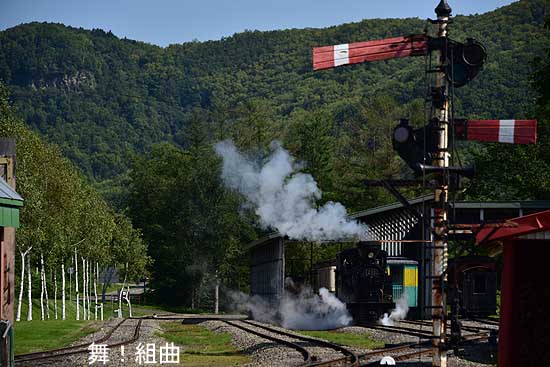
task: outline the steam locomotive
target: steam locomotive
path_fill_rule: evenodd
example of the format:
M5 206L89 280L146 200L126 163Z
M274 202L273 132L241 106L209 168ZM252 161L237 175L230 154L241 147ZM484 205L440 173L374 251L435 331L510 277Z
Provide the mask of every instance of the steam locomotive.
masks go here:
M338 254L336 263L337 295L340 300L346 303L349 311L357 324L362 325L371 323L379 319L383 314L391 311L396 306L393 301L391 280L387 272L387 252L381 249L381 244L374 242L359 242L356 247L342 251Z

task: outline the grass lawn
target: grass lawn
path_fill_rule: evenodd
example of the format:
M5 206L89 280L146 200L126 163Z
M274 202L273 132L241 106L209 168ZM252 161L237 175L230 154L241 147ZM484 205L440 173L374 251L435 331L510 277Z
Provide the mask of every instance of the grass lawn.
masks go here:
M383 348L385 344L382 342L371 339L368 335L361 335L349 333L341 332L337 330L317 331L303 331L302 329L299 333L333 342L333 343L345 346L355 347L371 349L376 349Z
M159 335L168 341L180 346L180 365L187 366L240 366L250 362L249 357L236 349L231 343L231 336L227 333L216 333L198 325L184 325L179 322L162 322L161 326L163 330Z
M77 321L73 320L49 320L43 321L37 320L28 322L26 321L16 323L15 332L15 354L19 354L47 350L59 348L67 346L73 342L89 334L94 332L100 328L101 322L89 321Z
M22 303L21 321L15 323L14 331L15 343L15 354L19 354L54 349L64 347L69 345L83 337L100 329L102 325L102 321L76 321L76 306L74 300L71 302L66 301L66 320L61 320L61 301L58 299L58 320L54 320L54 305L53 300L50 300L50 319L40 320L40 306L38 300L33 300L33 321L26 321L27 315L27 302ZM148 306L132 305L133 316L141 316L149 314L153 312ZM106 320L114 316L113 308L117 309L119 304L108 302L104 304L104 319ZM123 306L123 316L128 316L127 306ZM80 318L82 318L82 305L81 303ZM94 312L92 308L92 318L94 318Z
M21 321L15 323L14 331L15 341L15 354L20 354L54 349L67 346L85 336L98 330L102 327L102 322L93 320L87 321L76 321L76 307L73 294L73 301L66 300L66 320L61 320L61 300L57 300L58 314L58 321L54 316L54 302L50 299L50 319L40 320L41 313L38 299L33 300L33 321L26 321L28 308L25 297L22 304ZM133 316L142 316L154 313L182 312L191 311L183 308L167 310L164 306L132 304ZM224 358L231 359L234 351L229 349L225 350L222 343L218 346L222 349L208 349L206 353L222 353L210 358L214 361L221 360L220 365L225 365ZM118 308L118 303L113 303L108 299L104 306L104 321L116 316L113 310ZM128 307L123 302L123 317L129 316ZM82 303L80 303L80 317L82 320ZM237 360L242 361L245 356L238 356ZM216 341L219 334L212 334ZM226 350L230 356L222 355ZM229 337L227 337L227 345L230 346ZM91 312L94 319L94 311L92 307ZM186 358L192 353L185 353ZM17 310L17 301L14 309Z
M179 306L166 305L152 304L146 303L143 305L139 305L139 307L147 308L147 309L165 313L173 313L192 314L213 313L213 310L194 308Z

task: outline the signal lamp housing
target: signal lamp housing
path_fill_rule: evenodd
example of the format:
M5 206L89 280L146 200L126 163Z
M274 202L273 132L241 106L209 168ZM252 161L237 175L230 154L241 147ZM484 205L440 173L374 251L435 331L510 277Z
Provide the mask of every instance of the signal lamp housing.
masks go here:
M459 87L463 86L476 77L478 73L482 68L486 60L487 56L485 47L475 39L468 38L465 43L453 42L449 45L450 47L449 63L445 71L447 78L455 87Z
M394 128L392 138L392 145L394 149L410 168L414 171L416 175L421 175L423 172L421 168L421 164L431 164L433 158L432 155L436 150L437 146L436 139L436 131L435 129L437 121L432 121L425 126L414 130L409 124L409 120L405 119L401 119L399 124Z

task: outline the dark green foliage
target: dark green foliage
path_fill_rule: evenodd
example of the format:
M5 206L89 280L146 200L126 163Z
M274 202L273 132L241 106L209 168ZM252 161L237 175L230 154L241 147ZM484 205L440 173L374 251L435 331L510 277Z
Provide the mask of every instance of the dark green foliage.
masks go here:
M242 244L251 240L253 235L251 228L239 214L240 200L235 194L226 190L220 177L220 163L211 146L202 141L200 130L201 120L193 120L190 130L190 145L187 151L166 143L153 146L150 152L135 162L131 175L133 186L129 197L130 213L136 225L143 229L144 237L149 244L149 252L154 261L151 284L161 302L189 306L209 274L218 275L227 286L243 288L247 280L246 269L242 268L244 251ZM212 283L203 285L211 288Z
M478 174L467 192L468 197L479 199L550 199L550 46L547 47L543 56L536 58L533 64L535 70L530 81L538 93L538 98L535 105L530 108L531 113L530 117L538 119L538 140L536 145L485 144L485 149L474 151L474 158L476 162ZM546 28L550 28L550 22L546 21ZM550 36L548 29L545 36Z
M271 140L280 140L316 179L324 193L323 200L341 201L352 212L395 200L383 190L364 187L364 179L410 178L411 173L391 148L391 132L400 117L408 117L416 128L427 123L423 100L425 96L424 69L426 60L420 57L364 64L313 73L311 63L311 47L421 33L426 23L419 19L377 19L327 28L265 32L249 31L216 41L187 43L162 48L114 36L101 30L81 30L57 24L25 24L0 33L0 78L8 85L14 105L30 127L58 145L115 207L128 209L134 224L142 230L153 260L152 285L163 302L190 305L212 282L216 275L230 288L244 288L247 283L245 250L242 245L254 237L251 217L242 214L241 199L224 188L219 175L219 162L210 145L216 141L232 138L239 148L265 157ZM515 146L500 144L468 144L465 160L475 160L479 171L465 195L476 199L550 199L550 63L550 38L542 26L545 0L523 0L483 15L454 17L449 36L461 42L472 36L487 46L488 62L475 80L456 91L456 115L467 118L496 119L539 117L539 143L535 146ZM117 224L111 244L124 254L140 252L128 247L136 235L126 218L117 215L110 221ZM306 273L308 250L297 245L292 249L301 260L287 266L295 273ZM314 261L334 256L336 246L319 251Z
M424 95L423 58L393 60L313 73L311 65L311 48L315 46L358 41L422 32L425 22L418 19L375 19L328 28L264 32L248 31L218 41L194 42L162 48L117 37L105 31L76 29L57 24L31 23L0 32L0 77L9 85L16 107L30 126L61 146L65 154L79 166L86 175L99 181L125 173L134 152L143 152L150 144L162 141L181 141L177 135L189 122L194 109L199 108L210 114L211 136L222 137L224 127L238 133L243 125L257 135L241 135L242 145L265 144L265 129L276 123L279 137L286 129L285 121L301 111L339 113L344 122L346 113L338 108L343 103L353 108L362 108L356 104L382 94L387 95L403 106ZM541 53L547 40L543 35L543 0L519 1L490 13L474 16L457 16L450 35L460 41L471 35L486 45L489 53L488 64L477 79L458 92L458 104L468 117L499 118L522 117L534 98L529 86L528 76L533 69L528 62ZM338 130L344 136L353 133L345 129Z
M16 162L17 168L17 190L25 200L21 212L21 225L17 232L17 256L31 246L31 264L35 265L42 254L46 263L47 271L59 271L59 264L69 265L76 247L79 255L99 263L101 267L130 265L129 280L143 277L148 260L145 245L138 230L132 225L127 217L115 213L72 163L62 155L58 147L44 142L37 133L31 131L15 116L9 103L7 90L0 81L0 136L15 138L17 150ZM18 258L16 266L21 266Z

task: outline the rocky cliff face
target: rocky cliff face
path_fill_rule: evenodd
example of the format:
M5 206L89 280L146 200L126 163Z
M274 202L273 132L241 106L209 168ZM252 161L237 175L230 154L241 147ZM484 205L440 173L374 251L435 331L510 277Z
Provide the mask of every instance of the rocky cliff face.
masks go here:
M60 74L62 73L51 74L39 79L31 80L30 87L36 90L41 89L54 88L64 90L68 92L80 92L84 89L95 89L96 85L96 81L94 75L88 71L78 71L72 74Z

